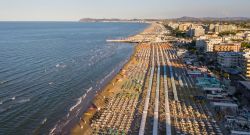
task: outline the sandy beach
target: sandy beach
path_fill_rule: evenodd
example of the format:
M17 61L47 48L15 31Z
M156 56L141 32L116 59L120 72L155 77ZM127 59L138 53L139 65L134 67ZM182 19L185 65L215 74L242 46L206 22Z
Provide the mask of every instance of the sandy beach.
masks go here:
M134 52L130 59L124 66L116 76L98 93L96 95L89 108L83 115L81 119L75 126L71 131L71 134L74 135L90 134L93 132L91 126L91 120L98 116L100 111L101 112L102 112L107 104L116 96L122 93L131 94L133 94L132 95L136 93L139 95L138 89L131 90L128 92L122 88L125 85L123 84L127 82L132 79L128 77L130 76L129 75L131 71L131 67L133 67L139 63L137 58L135 55L143 49L141 48L145 48L145 46L150 47L145 44L143 46L141 43L137 44L134 50ZM155 25L152 25L147 28L141 33L132 37L129 37L130 40L151 40L151 38L156 38L152 35L148 36L147 33L151 33L154 29ZM142 73L144 73L141 83L143 83L146 72L147 66L148 66L148 62L145 61L146 65L145 64L146 67L142 67L145 69ZM139 96L136 96L136 100L138 100ZM139 89L141 90L142 84ZM145 35L147 35L146 37L145 39Z
M177 55L177 52L173 46L166 41L159 40L164 34L165 29L160 23L154 23L141 33L129 38L134 41L141 41L136 47L133 55L126 65L122 69L118 75L97 95L92 105L84 115L80 121L71 132L71 134L76 135L84 134L89 135L93 135L106 134L104 135L115 134L123 135L130 134L148 135L167 134L178 134L182 132L193 134L212 134L221 132L210 111L203 102L197 102L189 97L201 93L198 88L195 87L195 80L191 76L187 76L187 67ZM200 126L197 126L197 121L200 120Z
M130 59L124 66L120 71L104 88L98 93L96 95L90 106L86 112L83 115L81 119L74 127L71 131L71 134L75 135L90 134L91 134L91 126L90 128L91 120L96 115L98 115L98 110L100 110L108 103L110 99L119 93L121 93L123 90L121 88L125 81L129 80L128 79L125 74L126 71L130 69L128 68L132 65L136 65L134 64L139 62L136 61L135 53L139 51L140 47L138 46L141 46L137 44L135 47L133 55L130 58ZM139 34L129 38L137 39L141 39L140 34ZM144 30L142 33L146 33L152 26Z

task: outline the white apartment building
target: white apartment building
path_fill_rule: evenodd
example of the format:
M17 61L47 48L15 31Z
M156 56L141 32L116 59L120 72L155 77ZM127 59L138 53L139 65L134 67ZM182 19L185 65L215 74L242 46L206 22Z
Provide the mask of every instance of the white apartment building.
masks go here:
M180 24L179 25L178 30L183 31L187 31L192 24L190 23L182 23Z
M230 25L232 24L228 25L223 25L218 24L214 25L214 32L219 32L217 33L228 31L233 31L237 30L237 26L235 25Z
M196 38L196 48L200 50L205 48L206 41L209 39L214 39L218 38L218 35L216 34L212 35L206 35L200 36Z
M247 78L250 78L250 52L246 52L248 53L243 54L243 63L242 61L243 65L242 67L243 71L243 75Z
M171 22L167 25L173 29L177 29L179 26L179 24L177 23L173 23Z
M191 28L190 28L187 33L190 37L198 37L204 35L205 35L205 29L201 26L195 26Z
M243 33L236 33L236 35L233 35L223 36L223 42L229 43L233 41L234 40L244 40L245 34Z
M216 44L220 44L222 42L222 38L213 38L206 40L206 41L204 45L204 51L207 52L213 52L214 46Z
M210 24L209 27L209 31L212 32L214 31L215 27L215 25L214 24Z
M244 35L244 37L246 40L250 41L250 32L246 32Z

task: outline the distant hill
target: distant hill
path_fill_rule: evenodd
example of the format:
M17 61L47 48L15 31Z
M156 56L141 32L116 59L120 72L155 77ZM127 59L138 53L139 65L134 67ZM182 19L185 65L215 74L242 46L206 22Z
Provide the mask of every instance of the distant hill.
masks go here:
M164 19L125 19L111 18L109 19L105 18L101 19L91 18L83 18L78 21L81 22L144 22L161 21L165 20L167 21L171 21L188 22L197 22L214 21L228 21L250 21L250 18L248 17L226 17L222 18L208 17L202 17L200 18L192 17L185 16L180 18Z
M103 22L103 21L123 21L121 19L94 19L94 18L83 18L79 20L81 22ZM123 20L124 21L124 20Z
M115 18L107 19L106 18L102 19L88 18L83 18L78 21L83 22L141 22L146 20L138 19L119 19Z
M248 17L226 17L222 18L208 17L197 18L195 17L189 17L185 16L180 18L166 19L168 20L177 21L181 21L185 22L190 21L198 21L196 22L201 21L250 21L250 18Z

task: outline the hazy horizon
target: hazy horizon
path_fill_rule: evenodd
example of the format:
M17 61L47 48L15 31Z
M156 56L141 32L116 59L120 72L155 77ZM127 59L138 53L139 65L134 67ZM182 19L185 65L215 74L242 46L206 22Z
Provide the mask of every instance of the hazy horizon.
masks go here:
M103 1L93 0L55 0L51 1L47 0L27 0L23 1L17 0L4 0L0 2L0 21L76 21L82 18L109 18L132 19L162 19L177 18L185 16L196 17L250 17L248 5L250 5L250 0L218 0L220 1L213 0L207 1L209 0L184 0L159 0L155 1L149 0L136 0L138 1L128 0L124 1L120 0L107 0Z

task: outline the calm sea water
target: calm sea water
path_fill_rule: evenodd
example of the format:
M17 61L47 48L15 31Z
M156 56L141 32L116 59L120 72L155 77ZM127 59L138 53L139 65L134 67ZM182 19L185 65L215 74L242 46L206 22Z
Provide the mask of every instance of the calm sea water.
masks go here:
M114 39L138 33L148 26L147 24L125 23L88 23L66 22L0 22L0 135L11 134L25 135L34 134L47 134L53 130L64 130L71 123L77 121L82 112L87 106L95 93L104 84L117 72L131 55L133 51L133 45L121 43L106 43L105 39Z

